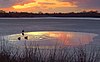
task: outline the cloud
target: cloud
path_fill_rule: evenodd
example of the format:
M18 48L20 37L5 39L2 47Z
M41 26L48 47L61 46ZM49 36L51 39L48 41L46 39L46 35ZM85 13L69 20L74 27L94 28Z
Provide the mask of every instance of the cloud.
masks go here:
M0 8L1 10L12 11L33 11L33 12L37 11L35 12L39 11L48 12L48 11L53 12L57 12L55 11L62 12L60 11L64 12L71 11L75 11L90 10L96 10L100 11L100 3L99 5L100 1L100 0L0 0Z
M18 1L16 0L0 0L0 7L2 8L9 7L13 5Z
M29 3L21 5L16 5L12 7L15 9L21 9L28 8L36 6L37 6L39 5L33 2L31 3Z
M80 2L78 3L80 7L85 8L100 8L100 0L87 0L83 2Z
M100 8L100 0L61 0L59 1L68 2L76 2L78 6L78 7L83 8Z
M23 4L29 2L33 2L35 0L0 0L0 8L5 8L10 7L16 4Z
M56 3L56 2L60 3L65 2L68 4L67 2L73 3L74 1L74 7L76 5L81 8L100 8L100 0L0 0L0 8L6 8L11 7L15 5L22 5L20 6L24 5L22 6L27 5L29 5L29 3L32 4L32 2L36 1L37 2L41 2L41 4L47 5L51 5L52 3L52 5ZM75 5L75 3L76 3L76 4ZM34 5L33 4L33 6L34 6Z
M55 3L45 2L38 2L38 4L45 5L55 5Z
M13 8L18 9L22 9L26 8L35 7L35 6L40 7L45 9L46 8L50 8L63 7L77 7L77 4L76 6L74 2L62 2L55 0L50 1L52 0L44 0L40 1L42 0L38 0L35 2L26 3L22 5L14 5Z

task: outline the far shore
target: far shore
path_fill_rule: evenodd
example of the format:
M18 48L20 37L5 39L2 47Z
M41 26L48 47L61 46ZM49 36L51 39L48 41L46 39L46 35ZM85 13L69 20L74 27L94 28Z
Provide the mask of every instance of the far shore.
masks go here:
M100 20L100 18L90 17L0 17L0 19L89 19L96 20Z

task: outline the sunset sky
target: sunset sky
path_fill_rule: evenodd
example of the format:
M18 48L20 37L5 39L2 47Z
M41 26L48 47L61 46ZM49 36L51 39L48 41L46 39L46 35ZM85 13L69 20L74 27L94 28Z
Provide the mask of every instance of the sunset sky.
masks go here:
M71 11L76 12L85 10L89 11L87 10L98 10L100 13L100 0L0 0L0 10L10 11L14 11L23 12L21 11L28 12L40 12L38 11L45 12L73 12Z

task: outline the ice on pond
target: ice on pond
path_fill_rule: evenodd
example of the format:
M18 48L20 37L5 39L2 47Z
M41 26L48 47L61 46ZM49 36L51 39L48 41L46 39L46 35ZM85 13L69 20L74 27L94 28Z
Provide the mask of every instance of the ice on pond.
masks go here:
M55 46L55 44L66 46L69 45L83 45L88 44L92 41L94 40L92 39L96 38L94 37L98 35L97 34L91 33L76 32L70 32L56 31L40 31L36 32L25 32L23 36L22 33L9 35L5 36L4 35L4 39L8 41L13 44L20 46L24 46L26 42L27 47L28 46L33 46L33 48L36 44L42 47L50 47Z

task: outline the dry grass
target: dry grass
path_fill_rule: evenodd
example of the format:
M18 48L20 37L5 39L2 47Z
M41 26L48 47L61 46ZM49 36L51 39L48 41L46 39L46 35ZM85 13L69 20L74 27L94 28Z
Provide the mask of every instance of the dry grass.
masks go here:
M93 46L89 46L88 48L84 46L75 47L71 47L61 48L56 47L53 49L40 49L37 45L36 48L28 48L26 45L24 49L19 48L9 45L6 41L2 41L0 45L0 62L100 62L100 48L95 47Z

